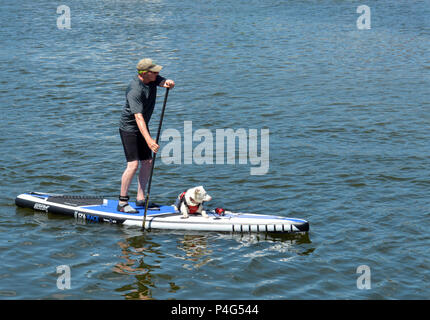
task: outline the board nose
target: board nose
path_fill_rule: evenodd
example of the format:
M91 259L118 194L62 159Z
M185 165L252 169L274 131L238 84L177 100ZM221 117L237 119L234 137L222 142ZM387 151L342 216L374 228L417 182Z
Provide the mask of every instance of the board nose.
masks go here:
M303 232L305 232L309 231L309 223L307 222L305 222L301 224L295 224L294 226L298 229Z

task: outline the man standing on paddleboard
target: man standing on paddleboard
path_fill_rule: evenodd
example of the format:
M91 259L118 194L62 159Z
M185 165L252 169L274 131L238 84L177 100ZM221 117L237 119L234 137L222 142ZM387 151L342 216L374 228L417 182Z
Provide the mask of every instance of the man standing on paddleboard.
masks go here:
M155 64L150 58L146 58L139 61L137 65L137 75L134 76L126 91L126 101L121 115L119 130L127 162L127 166L122 176L121 183L121 190L117 210L126 213L137 213L139 212L128 204L129 197L128 190L134 176L139 168L138 181L138 186L136 206L144 206L145 201L144 196L145 189L151 169L152 163L152 156L151 151L155 153L159 151L159 146L151 136L148 127L149 122L155 106L157 91L157 87L173 88L175 84L173 80L162 78L159 73L163 67Z

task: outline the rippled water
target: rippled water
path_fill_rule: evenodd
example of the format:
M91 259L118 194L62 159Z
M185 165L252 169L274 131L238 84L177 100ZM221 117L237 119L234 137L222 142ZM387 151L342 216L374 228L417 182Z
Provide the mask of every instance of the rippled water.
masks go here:
M0 142L2 152L0 214L0 297L4 299L404 299L428 299L430 290L429 253L429 186L430 62L429 57L430 1L365 1L371 9L371 30L357 30L357 4L349 1L122 1L118 0L70 1L71 29L57 29L57 1L3 1L0 13L0 104L2 112ZM192 121L193 130L233 128L270 129L270 167L267 175L250 175L251 164L184 164L169 165L158 159L150 196L159 203L172 203L180 191L202 183L214 199L210 206L223 206L235 211L278 214L310 220L309 236L274 236L150 231L143 234L139 229L102 224L86 224L64 217L14 207L15 195L28 191L117 196L125 162L117 128L125 91L138 59L148 55L164 66L163 75L176 80L176 88L170 93L163 128L184 132L184 121ZM71 269L71 290L58 290L56 267L65 264ZM367 265L371 271L371 290L357 289L358 266ZM155 133L164 92L160 90L151 128Z

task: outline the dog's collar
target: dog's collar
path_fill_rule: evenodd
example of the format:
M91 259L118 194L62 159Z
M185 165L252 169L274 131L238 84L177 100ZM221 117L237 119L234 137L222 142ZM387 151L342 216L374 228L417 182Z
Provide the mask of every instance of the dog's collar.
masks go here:
M191 206L190 205L186 199L185 195L186 193L186 191L184 191L180 196L180 201L185 203L187 206ZM190 203L191 201L194 205L195 203L194 207L198 207L200 204L201 203L197 203L191 196L189 199Z
M191 197L189 198L192 203L197 204L199 204Z

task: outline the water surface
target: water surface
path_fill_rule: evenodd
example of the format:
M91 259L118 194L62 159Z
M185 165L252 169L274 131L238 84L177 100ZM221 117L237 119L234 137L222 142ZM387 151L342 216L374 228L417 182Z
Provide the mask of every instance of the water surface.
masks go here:
M358 30L355 1L166 1L70 1L71 29L57 29L57 1L7 1L1 4L0 35L1 178L0 217L0 298L10 299L428 299L430 290L429 255L429 133L430 1L366 1L372 13L371 30ZM14 207L15 195L29 191L117 196L125 161L117 129L125 91L138 60L149 55L164 67L162 75L176 80L176 88L170 92L163 129L176 129L184 136L184 121L192 121L194 131L206 128L215 134L216 129L270 129L270 168L266 175L250 175L251 163L235 164L166 164L158 158L150 197L161 203L171 203L185 189L202 183L214 199L210 207L221 206L234 211L276 214L310 220L311 231L307 237L286 237L153 231L144 234L138 229L102 224L86 224L69 218ZM56 267L67 264L71 270L71 290L58 290ZM371 290L358 290L356 269L363 264L371 269ZM159 89L158 103L149 128L156 133L164 91ZM130 196L135 196L136 181Z

